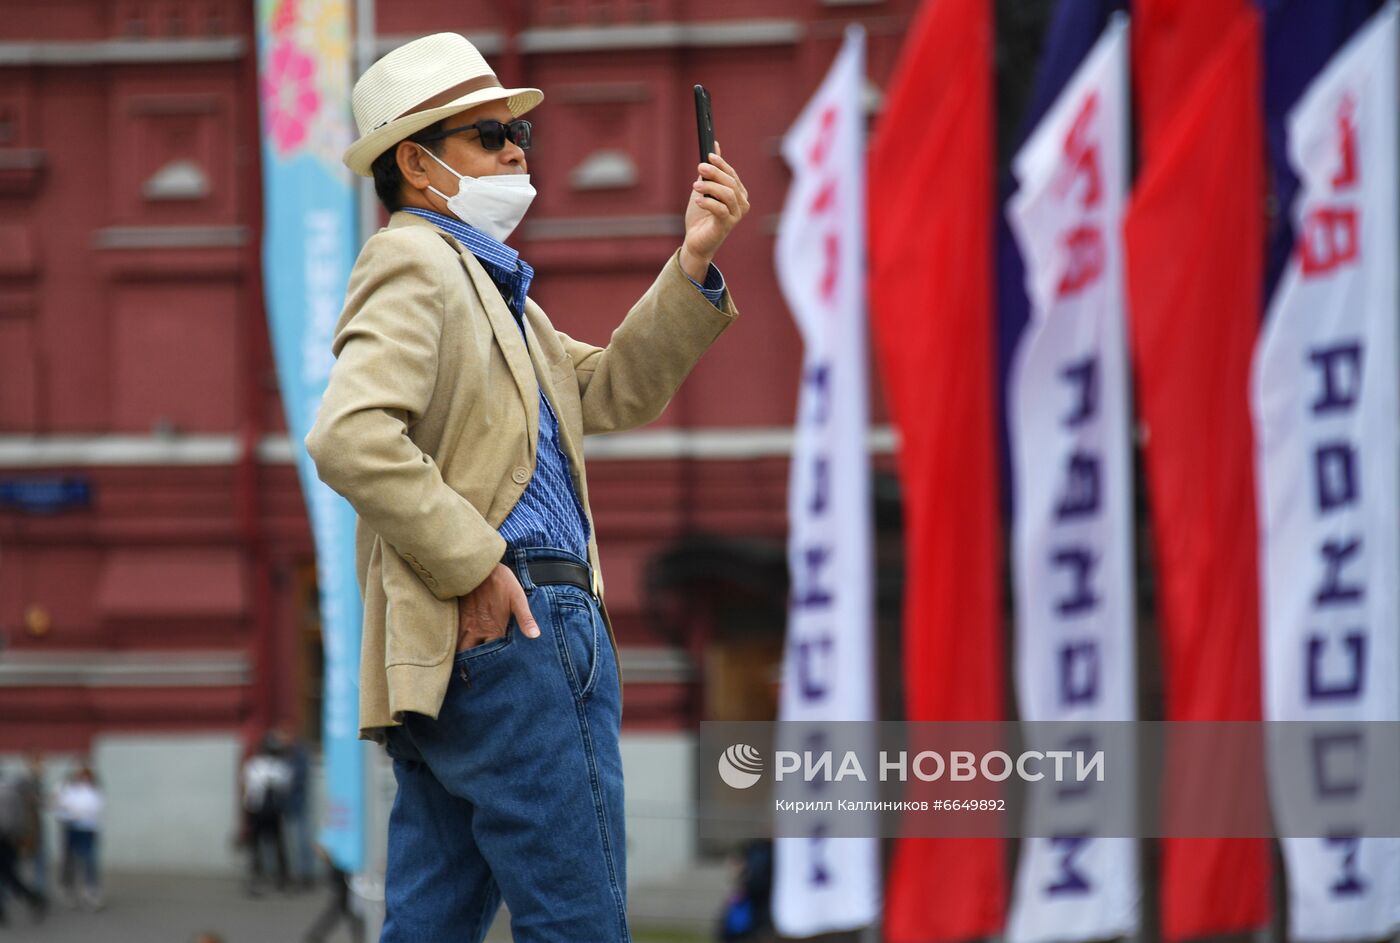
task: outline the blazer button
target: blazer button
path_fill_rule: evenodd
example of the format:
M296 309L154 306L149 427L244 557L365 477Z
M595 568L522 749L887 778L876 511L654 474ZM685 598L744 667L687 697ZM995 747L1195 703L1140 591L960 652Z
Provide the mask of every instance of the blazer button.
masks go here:
M518 484L526 484L529 479L529 471L524 467L516 467L512 474L513 480Z

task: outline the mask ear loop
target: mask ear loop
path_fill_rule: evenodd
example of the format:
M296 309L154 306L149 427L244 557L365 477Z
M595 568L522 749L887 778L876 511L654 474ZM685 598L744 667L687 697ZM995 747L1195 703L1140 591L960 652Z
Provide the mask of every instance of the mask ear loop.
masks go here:
M460 174L442 160L423 145L417 142L411 142L450 173L457 177L459 182L459 193L462 185L461 181L467 178L465 175ZM429 184L428 189L445 201L450 201L450 197Z
M445 169L460 179L463 175L458 172L421 143L415 142L411 142Z

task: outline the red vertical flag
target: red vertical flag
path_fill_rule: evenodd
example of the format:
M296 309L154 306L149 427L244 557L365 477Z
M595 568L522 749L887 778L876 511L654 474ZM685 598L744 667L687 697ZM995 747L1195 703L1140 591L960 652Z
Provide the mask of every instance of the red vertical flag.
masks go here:
M1254 478L1249 402L1250 363L1260 321L1264 238L1260 19L1249 0L1138 0L1134 7L1135 75L1144 160L1125 223L1131 345L1142 417L1147 428L1146 471L1154 523L1168 720L1259 720L1261 712ZM1267 843L1260 839L1164 839L1161 881L1162 933L1168 941L1254 928L1268 922L1270 868ZM1166 786L1168 803L1189 802L1191 791L1211 784L1175 781Z
M999 583L1000 547L995 449L992 281L994 136L992 110L992 22L988 0L928 0L905 45L870 152L868 196L871 308L884 387L899 431L906 532L905 662L908 720L999 720L1003 706ZM886 900L885 939L896 942L962 940L1001 932L1004 916L1003 846L999 839L902 838L896 844Z

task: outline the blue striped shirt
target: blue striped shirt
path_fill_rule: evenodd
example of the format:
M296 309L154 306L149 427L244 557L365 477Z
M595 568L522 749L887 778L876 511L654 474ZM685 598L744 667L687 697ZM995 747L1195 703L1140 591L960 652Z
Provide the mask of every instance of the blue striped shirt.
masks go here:
M560 444L558 421L541 388L539 396L539 431L535 471L523 494L498 530L510 548L547 547L562 549L588 559L589 524L573 484L570 463ZM405 210L431 222L458 240L480 261L500 291L524 336L523 311L534 271L515 250L459 220L428 210L405 206ZM722 276L712 264L703 287L691 280L712 303L721 307L725 286Z

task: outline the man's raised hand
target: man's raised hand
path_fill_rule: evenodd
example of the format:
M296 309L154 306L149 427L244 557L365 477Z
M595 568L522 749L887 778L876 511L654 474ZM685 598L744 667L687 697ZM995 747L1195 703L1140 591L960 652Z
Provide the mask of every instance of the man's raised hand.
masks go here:
M685 214L685 237L681 252L680 263L688 275L697 282L704 283L709 265L721 244L750 208L748 192L736 170L723 159L718 141L709 161L698 165L698 176L692 185L692 195Z

